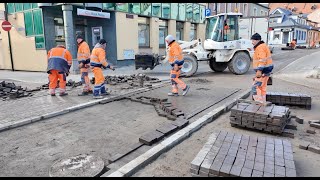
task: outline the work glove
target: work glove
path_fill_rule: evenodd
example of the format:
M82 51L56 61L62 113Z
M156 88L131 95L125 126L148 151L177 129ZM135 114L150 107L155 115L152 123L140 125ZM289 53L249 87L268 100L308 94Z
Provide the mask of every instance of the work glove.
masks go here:
M175 63L173 68L175 71L179 71L179 66L176 64Z
M116 69L112 66L110 66L110 69L114 71Z

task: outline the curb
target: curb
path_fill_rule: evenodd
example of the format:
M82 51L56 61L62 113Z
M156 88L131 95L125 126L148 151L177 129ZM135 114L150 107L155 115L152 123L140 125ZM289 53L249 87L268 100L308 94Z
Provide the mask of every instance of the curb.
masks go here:
M204 125L214 120L218 117L225 112L229 111L237 102L237 100L243 98L247 98L250 94L250 88L243 93L239 95L236 99L231 100L231 102L228 102L212 111L203 116L197 120L171 136L161 142L157 145L135 159L131 161L117 170L108 176L106 171L105 176L104 174L100 177L127 177L132 175L136 172L141 168L150 163L163 153L167 151L185 139L194 132L200 129Z
M145 88L136 89L136 90L122 94L112 97L105 98L84 103L69 107L65 109L42 115L29 118L23 119L13 122L8 122L0 125L0 132L18 127L29 124L54 117L72 112L89 107L99 104L103 104L114 101L120 97L129 96L132 94L136 94L141 92L145 92L153 89L154 88L159 88L169 82L170 81L165 81L161 83L156 85L151 89L147 87Z

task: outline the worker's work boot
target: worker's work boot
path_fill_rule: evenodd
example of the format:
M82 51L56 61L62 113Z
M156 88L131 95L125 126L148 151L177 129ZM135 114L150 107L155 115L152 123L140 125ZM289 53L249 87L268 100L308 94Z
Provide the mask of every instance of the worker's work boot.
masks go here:
M185 89L183 91L182 95L185 96L188 92L190 88L190 86L188 84Z
M105 93L101 93L101 96L106 96L111 94L107 92L106 92Z
M79 93L78 96L84 96L89 95L89 92L82 91L84 92Z
M93 96L94 99L102 99L104 97L100 95L97 96Z
M65 96L69 94L66 92L61 92L60 91L59 96Z
M178 93L174 93L170 92L169 94L168 92L168 96L179 96L179 94Z

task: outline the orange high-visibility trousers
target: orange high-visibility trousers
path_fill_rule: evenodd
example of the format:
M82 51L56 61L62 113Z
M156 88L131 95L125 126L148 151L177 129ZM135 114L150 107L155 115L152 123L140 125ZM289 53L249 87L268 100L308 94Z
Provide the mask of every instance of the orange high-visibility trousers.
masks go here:
M253 83L252 90L253 99L258 102L264 103L266 102L267 86L267 81L268 83L269 76L263 76L259 78L255 78Z
M90 80L88 74L88 68L82 68L80 69L81 77L81 81L83 85L83 92L87 92L92 91L91 85L90 84Z
M171 70L170 74L172 85L172 93L178 93L178 88L182 89L183 91L186 87L186 84L181 80L179 78L180 74L180 70L176 71L177 70Z
M54 94L55 92L55 90L57 86L58 81L59 79L59 85L60 93L62 93L66 91L66 74L64 72L60 72L57 70L50 70L50 72L48 76L49 80L49 92L50 94Z
M106 93L105 83L104 85L105 80L102 69L98 67L94 67L93 70L92 69L95 78L95 82L93 94L95 96L99 96L101 92L102 93Z

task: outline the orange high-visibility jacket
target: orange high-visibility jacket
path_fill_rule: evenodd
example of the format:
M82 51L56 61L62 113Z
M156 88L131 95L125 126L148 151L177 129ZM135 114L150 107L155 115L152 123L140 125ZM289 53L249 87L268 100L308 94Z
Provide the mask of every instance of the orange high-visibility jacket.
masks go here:
M66 49L61 47L55 47L50 50L47 55L48 60L48 64L47 71L49 71L53 69L58 70L64 72L69 72L69 70L72 64L72 56L70 52Z
M173 43L169 44L169 55L168 60L170 64L174 63L176 60L179 61L183 60L182 50L180 46L177 42L171 42Z
M272 66L273 68L273 61L272 61L270 49L268 47L265 43L261 43L255 48L253 58L253 67L256 71L257 70L263 71L264 69Z
M82 42L78 44L78 49L77 58L80 64L81 63L88 64L90 60L90 49L88 44L84 41L82 41ZM89 60L86 62L84 61Z
M293 40L291 42L291 47L294 48L296 47L296 44L297 42Z
M106 53L101 44L97 43L92 51L90 58L90 65L93 67L100 67L98 68L104 67L104 68L108 67L108 64L106 60Z

